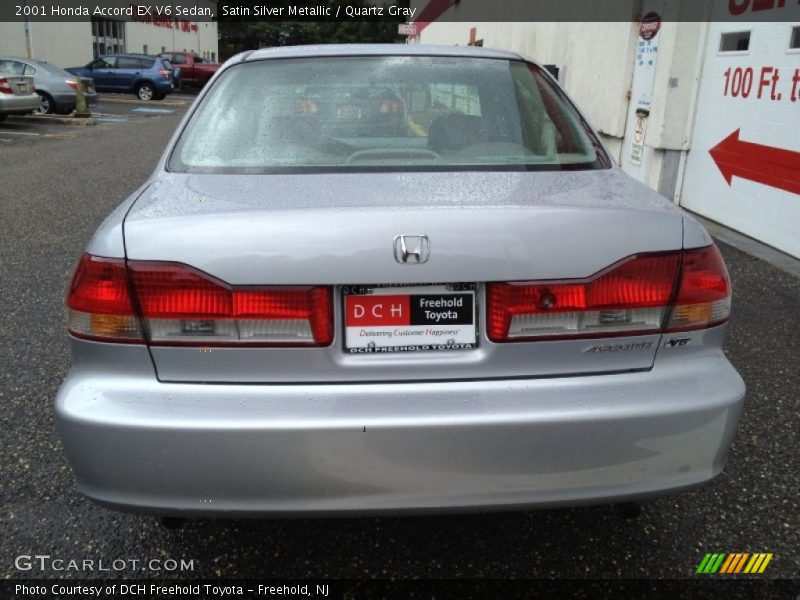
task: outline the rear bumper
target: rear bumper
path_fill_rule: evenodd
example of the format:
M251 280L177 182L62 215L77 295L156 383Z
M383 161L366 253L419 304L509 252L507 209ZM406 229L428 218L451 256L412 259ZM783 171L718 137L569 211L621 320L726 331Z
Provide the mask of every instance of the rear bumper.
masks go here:
M77 102L77 95L74 93L62 93L54 95L54 100L61 110L67 111L75 109ZM97 103L97 94L84 94L88 106L95 106Z
M157 90L162 93L166 94L170 94L174 89L173 84L171 80L159 80L153 83Z
M4 94L0 96L0 114L26 114L32 112L38 108L40 104L39 96L35 94L23 96L18 96Z
M610 502L694 486L712 478L721 471L743 407L744 383L720 351L681 360L671 359L646 372L550 379L376 384L249 385L160 383L155 379L143 348L131 348L129 359L115 371L88 371L80 361L70 373L56 397L56 415L64 446L81 491L98 501L121 509L171 515L230 514L320 514L488 509Z

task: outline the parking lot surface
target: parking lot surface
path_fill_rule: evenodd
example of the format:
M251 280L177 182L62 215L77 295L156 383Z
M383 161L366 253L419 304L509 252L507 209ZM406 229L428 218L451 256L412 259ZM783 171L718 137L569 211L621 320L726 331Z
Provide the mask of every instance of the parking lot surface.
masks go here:
M140 104L100 104L101 117L94 126L45 125L10 119L0 126L2 183L0 187L0 313L4 321L0 331L0 569L4 577L98 577L109 573L15 569L13 560L21 554L46 554L67 559L192 559L193 569L173 576L212 577L376 577L380 578L519 577L692 577L705 552L774 552L765 576L786 578L800 575L798 467L800 463L800 335L800 280L761 261L723 244L734 286L734 314L726 352L749 386L747 404L724 474L707 486L688 493L646 501L638 518L627 519L611 506L489 514L313 520L208 520L191 522L179 531L163 529L155 518L116 513L95 505L78 493L53 424L53 397L69 365L63 306L64 294L72 269L90 235L106 214L146 179L186 106L159 107L173 112L133 112ZM169 577L164 571L120 572L121 576ZM58 135L14 135L9 132Z

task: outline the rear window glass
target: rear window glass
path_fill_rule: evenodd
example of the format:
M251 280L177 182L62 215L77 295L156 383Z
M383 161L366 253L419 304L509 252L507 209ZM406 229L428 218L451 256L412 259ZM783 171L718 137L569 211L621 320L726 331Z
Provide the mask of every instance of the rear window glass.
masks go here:
M0 73L12 74L17 75L21 75L25 74L26 66L24 63L18 61L4 60L0 60Z
M170 158L171 170L199 172L272 172L330 170L352 171L382 169L583 169L608 167L607 157L581 117L565 97L537 67L520 61L422 56L418 57L352 57L268 60L239 64L222 74L190 120Z

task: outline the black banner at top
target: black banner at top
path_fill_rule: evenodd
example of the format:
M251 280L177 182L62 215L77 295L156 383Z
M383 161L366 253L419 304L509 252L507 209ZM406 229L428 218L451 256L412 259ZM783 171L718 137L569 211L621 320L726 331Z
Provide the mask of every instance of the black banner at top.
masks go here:
M325 21L378 21L425 24L432 22L639 22L646 13L657 12L665 22L729 21L745 23L755 21L779 22L800 21L800 0L468 0L154 0L1 0L0 5L0 21L88 21L92 19L109 19L157 23L165 26L185 21L271 21L282 22Z

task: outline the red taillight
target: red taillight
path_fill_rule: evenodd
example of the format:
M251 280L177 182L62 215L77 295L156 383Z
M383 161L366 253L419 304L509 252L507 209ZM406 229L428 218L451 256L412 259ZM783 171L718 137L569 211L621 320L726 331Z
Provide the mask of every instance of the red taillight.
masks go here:
M169 70L165 69L161 69L160 68L159 73L163 78L168 79L171 77L171 73Z
M730 289L724 264L715 246L702 249L682 252L638 255L625 260L586 280L524 283L492 283L487 286L488 319L487 328L488 337L495 342L582 337L607 337L662 332L667 321L667 330L703 328L722 322L728 318L730 303Z
M680 286L666 327L667 331L689 330L714 326L727 320L730 314L731 294L728 272L717 246L713 245L708 247L684 252Z
M75 337L133 343L144 342L138 320L130 297L124 260L96 257L85 254L81 259L70 283L67 299L68 315L68 329Z
M77 82L73 80L65 80L66 85L72 89L73 90L77 90Z
M14 94L11 88L7 78L3 77L0 77L0 93L7 94Z
M320 346L329 345L333 337L331 292L329 288L311 286L270 288L248 287L233 287L189 267L177 264L130 261L129 266L141 315L151 343L156 344L236 345L240 344L285 346L290 345Z
M331 289L323 286L279 287L271 288L230 286L188 266L172 263L128 261L127 268L123 259L108 259L83 255L71 283L67 303L69 310L69 332L78 337L107 341L143 342L141 323L149 343L156 345L195 345L324 346L332 343L333 335ZM129 294L128 272L134 295Z

